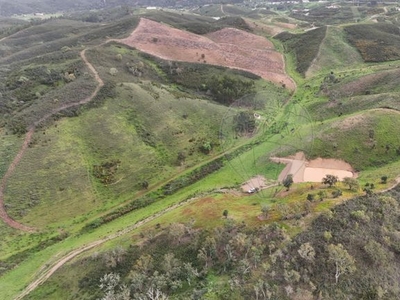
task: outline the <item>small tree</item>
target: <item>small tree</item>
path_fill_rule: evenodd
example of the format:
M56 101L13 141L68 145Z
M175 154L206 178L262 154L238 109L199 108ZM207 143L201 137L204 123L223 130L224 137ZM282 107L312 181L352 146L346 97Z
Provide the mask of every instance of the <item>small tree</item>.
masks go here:
M387 182L388 176L385 175L381 177L381 182L382 184L386 184Z
M292 174L288 174L284 180L282 182L283 186L285 187L288 192L290 188L294 181L293 180L293 176Z
M332 196L333 198L337 198L341 196L342 195L342 191L339 189L334 190L336 191L332 191Z
M308 202L309 201L313 201L315 198L314 194L308 194L307 197Z
M225 209L223 212L223 215L226 219L228 216L228 210Z
M264 204L263 206L262 204L261 210L264 218L268 218L268 215L270 211L270 207L268 205Z
M325 191L321 190L318 192L318 194L319 200L322 201L327 197L327 195Z
M149 185L148 181L144 180L146 181L144 181L141 183L141 187L144 189L148 189Z
M344 177L342 182L349 187L350 190L357 190L359 188L359 184L357 180L355 178L349 177Z
M333 175L328 174L322 179L322 183L324 184L328 184L330 188L331 187L337 183L338 179L338 177Z
M335 245L333 244L329 244L328 246L329 258L330 261L334 262L335 266L335 282L337 283L340 276L347 273L349 274L354 272L356 270L355 261L353 257L349 254L342 244Z
M304 259L309 261L313 261L315 257L315 251L311 244L308 242L301 245L298 251L299 255Z

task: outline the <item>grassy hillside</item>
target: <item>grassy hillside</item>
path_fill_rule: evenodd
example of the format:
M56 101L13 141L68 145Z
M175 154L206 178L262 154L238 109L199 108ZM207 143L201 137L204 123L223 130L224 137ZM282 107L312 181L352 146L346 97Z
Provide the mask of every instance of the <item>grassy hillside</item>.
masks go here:
M19 150L25 128L55 109L87 97L98 84L80 55L83 50L105 84L91 103L57 113L36 130L27 150L5 187L5 207L12 218L39 230L34 233L24 233L0 224L0 298L12 299L32 281L48 271L61 258L78 249L99 243L65 265L25 299L99 299L105 295L104 285L117 297L129 292L134 299L145 298L151 287L173 299L396 299L398 292L399 250L398 227L400 191L394 190L382 195L375 192L391 187L396 182L400 161L400 113L397 63L368 64L348 38L359 41L361 34L371 31L370 39L384 38L375 52L395 48L396 33L390 25L365 25L358 22L380 9L360 6L327 7L312 2L312 9L302 25L295 27L291 12L274 13L222 4L200 7L203 16L190 13L147 10L139 15L135 9L83 12L69 17L28 24L5 22L3 34L8 37L0 42L0 176L4 173ZM126 37L136 26L141 15L192 32L205 34L228 26L250 31L249 23L262 35L286 29L294 31L276 35L277 49L284 47L289 71L296 65L297 89L292 94L247 72L202 64L166 61L116 42L104 43L107 39ZM302 150L308 158L339 158L349 163L358 171L357 186L351 189L342 181L331 187L319 182L306 182L284 187L277 177L286 165L273 163L269 157L292 155ZM253 194L243 193L241 184L256 176L264 176L267 188ZM358 21L357 26L324 26L300 33L305 22L327 24ZM219 14L234 15L216 20L209 17Z
M400 120L400 114L396 111L381 109L366 112L340 118L333 121L327 122L326 121L315 129L316 134L311 156L316 157L320 156L325 157L340 158L345 160L350 163L355 169L359 171L383 166L389 163L400 159L400 143L397 130Z
M54 126L36 134L33 145L28 152L14 175L9 182L6 197L6 203L9 208L9 213L18 219L23 218L23 222L32 223L41 227L54 222L62 223L73 217L91 212L95 208L102 209L118 203L142 189L141 182L146 181L151 185L170 176L182 166L190 166L205 158L201 151L203 143L209 143L215 147L219 144L217 134L221 118L226 113L227 108L196 99L179 98L164 89L153 86L150 82L137 85L124 85L118 88L116 97L105 102L103 106L97 109L93 109L77 118L62 121ZM104 172L109 172L110 179L95 174L94 166L104 166ZM114 162L116 170L112 170L104 164ZM46 207L45 216L39 214ZM64 205L69 208L59 210Z
M309 110L316 120L323 120L342 115L355 113L361 110L366 110L376 108L387 108L396 110L400 109L398 99L399 99L397 79L399 72L396 68L387 67L383 66L383 70L371 69L370 67L357 69L353 71L340 73L327 73L322 82L319 80L311 81L317 85L313 86L309 85L307 89L309 94L313 94L313 96L307 96L308 99L314 97L317 101L309 101Z
M241 17L235 16L225 16L217 20L214 19L206 15L206 16L190 14L181 14L169 12L158 11L154 12L150 11L143 14L143 16L152 20L165 23L177 28L185 30L192 32L196 34L205 34L216 31L222 29L226 27L231 27L236 28L247 31L251 31L250 27L247 24Z
M305 73L307 77L323 72L328 73L333 70L352 68L358 65L362 64L363 60L357 50L348 43L342 28L331 26L327 26L325 37L321 44L318 55L314 59L310 66Z
M0 60L2 67L0 71L2 93L0 97L1 101L0 108L1 120L12 133L23 133L27 127L61 105L70 103L86 97L94 90L94 82L80 58L79 53L83 49L82 45L105 40L109 35L117 37L123 34L128 34L136 24L137 18L130 18L102 27L98 25L89 25L81 22L61 19L57 20L50 20L38 25L27 28L2 41L0 48L3 56Z
M399 46L400 44L400 35L398 30L398 26L387 23L378 23L376 24L364 24L362 25L358 24L345 27L344 29L351 44L358 49L365 62L377 62L397 60L400 58Z
M309 11L305 12L301 10L291 12L290 16L303 21L307 21L311 24L312 23L316 26L331 25L347 23L354 23L359 22L364 19L370 16L379 14L384 12L383 8L363 5L354 6L350 4L341 3L339 4L334 4L324 3L319 5L315 5L309 8Z
M304 75L318 54L320 46L326 34L326 27L321 27L306 32L302 34L292 34L288 32L282 32L274 37L279 40L283 43L285 48L285 52L287 52L294 56L296 67L296 71L303 75Z

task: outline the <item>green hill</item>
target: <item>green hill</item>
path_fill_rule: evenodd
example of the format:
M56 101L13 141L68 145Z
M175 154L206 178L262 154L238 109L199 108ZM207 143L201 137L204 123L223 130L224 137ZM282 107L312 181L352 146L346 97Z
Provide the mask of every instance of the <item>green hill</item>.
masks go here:
M400 44L400 37L397 25L386 23L378 23L376 24L351 25L344 28L350 42L360 53L364 61L369 62L377 62L397 60L400 58L399 46Z
M0 22L0 197L4 197L3 220L16 227L5 215L37 230L27 232L0 223L0 299L15 299L30 284L37 282L26 299L148 299L168 295L169 299L398 299L399 214L399 188L394 188L398 182L400 159L400 116L395 12L389 4L384 12L380 7L301 3L311 13L298 16L295 4L282 4L271 10L244 4L216 4L184 9L185 1L180 1L181 9L140 9L126 4L112 9L74 11L79 8L120 5L119 1L90 2L82 0L70 5L71 12L59 18L22 22L7 18ZM249 31L271 39L279 53L271 52L272 58L279 60L284 56L287 74L296 81L296 90L289 91L248 72L201 64L164 60L117 42L134 30L141 16L195 33L204 34L228 27ZM302 151L307 159L320 158L342 159L352 165L357 177L330 185L320 182L280 182L279 175L287 165L273 162L272 157L300 156ZM0 1L0 12L45 9L40 0L33 6L24 0L5 3ZM160 1L160 5L172 6L174 1ZM371 16L380 22L366 24ZM295 159L291 164L307 167ZM312 30L305 30L312 22L316 27ZM188 49L193 45L181 40ZM217 20L210 16L226 15Z
M306 32L302 34L294 34L287 32L283 32L275 36L275 38L282 42L284 45L286 53L287 52L294 56L296 67L296 71L304 76L306 72L311 65L313 61L318 54L320 46L326 34L326 27L321 27Z
M321 44L317 55L305 73L307 77L323 72L328 73L334 70L352 68L363 63L363 61L357 50L349 44L341 27L327 26L325 37Z

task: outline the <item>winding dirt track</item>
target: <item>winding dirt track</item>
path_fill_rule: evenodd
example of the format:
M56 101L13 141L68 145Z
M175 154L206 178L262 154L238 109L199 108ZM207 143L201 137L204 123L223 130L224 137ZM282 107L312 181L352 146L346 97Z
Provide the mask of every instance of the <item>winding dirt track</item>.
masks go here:
M130 232L151 221L163 215L168 212L173 210L183 205L198 199L198 197L195 197L171 206L157 213L138 222L133 225L122 230L86 245L79 248L71 251L63 256L58 260L51 264L47 264L50 266L44 270L40 270L41 274L22 291L14 300L21 300L36 288L47 280L51 276L60 268L66 263L74 258L80 254L104 243L119 237Z
M3 177L0 184L0 218L8 225L13 228L28 232L36 232L35 228L30 227L20 223L11 218L7 213L4 202L4 192L6 188L7 181L12 175L16 167L20 162L28 147L37 126L41 123L45 121L55 114L66 109L84 104L89 102L96 96L99 91L104 85L104 83L93 66L87 59L85 55L87 48L81 51L80 55L82 59L93 75L98 84L97 84L96 88L89 97L83 99L78 102L73 103L62 106L54 110L37 121L31 126L29 128L26 134L25 139L21 148L16 156L10 165L7 171Z

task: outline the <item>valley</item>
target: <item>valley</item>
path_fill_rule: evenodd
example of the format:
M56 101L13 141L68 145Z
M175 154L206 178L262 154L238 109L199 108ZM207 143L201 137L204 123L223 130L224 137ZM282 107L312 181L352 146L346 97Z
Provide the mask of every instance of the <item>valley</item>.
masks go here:
M396 299L398 292L399 257L398 237L400 156L398 91L397 14L395 7L355 7L348 3L332 8L316 3L307 4L312 13L307 18L290 8L248 8L246 3L174 9L152 9L118 6L85 12L81 11L41 20L13 21L5 18L0 29L0 210L2 239L0 243L0 299L348 299ZM376 280L370 268L371 263L379 274L389 274ZM338 271L339 259L345 266Z

